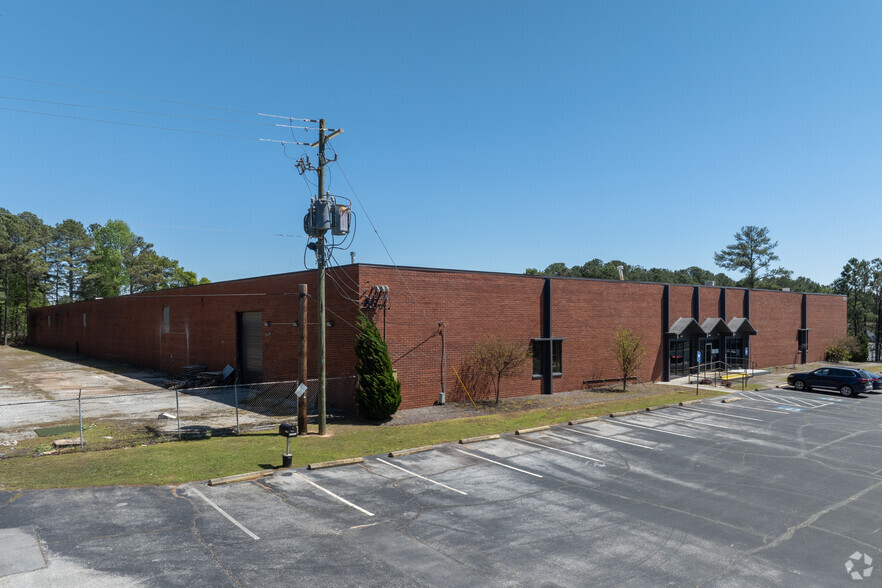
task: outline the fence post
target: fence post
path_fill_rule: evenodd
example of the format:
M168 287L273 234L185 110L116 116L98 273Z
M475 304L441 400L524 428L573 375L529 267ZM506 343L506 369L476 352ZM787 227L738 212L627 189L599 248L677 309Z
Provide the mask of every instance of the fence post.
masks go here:
M82 390L79 388L78 399L79 426L80 428L80 444L81 450L84 446L84 439L83 420L82 415L81 400Z
M238 373L234 377L234 400L236 420L236 433L240 434L239 416L238 397Z
M179 402L179 393L178 389L175 389L176 405L177 432L178 439L181 440L180 413Z

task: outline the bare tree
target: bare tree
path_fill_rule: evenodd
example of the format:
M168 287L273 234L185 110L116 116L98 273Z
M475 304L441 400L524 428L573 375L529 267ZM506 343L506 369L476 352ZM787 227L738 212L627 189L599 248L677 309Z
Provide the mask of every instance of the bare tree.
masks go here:
M496 395L496 403L499 403L501 378L520 374L532 355L530 348L522 343L492 338L477 345L472 356L471 362L477 372L485 374L494 380Z
M621 370L623 385L623 391L627 391L627 380L636 374L643 361L645 353L645 347L642 340L642 337L623 327L619 327L613 335L612 350L615 359Z

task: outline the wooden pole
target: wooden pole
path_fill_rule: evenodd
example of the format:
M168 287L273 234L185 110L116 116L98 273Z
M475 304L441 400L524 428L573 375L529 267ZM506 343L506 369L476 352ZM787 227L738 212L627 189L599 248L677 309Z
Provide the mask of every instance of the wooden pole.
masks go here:
M299 333L300 337L299 356L299 366L300 382L307 386L307 298L308 290L306 284L299 284ZM308 393L304 393L298 400L298 432L303 435L307 434L307 399Z

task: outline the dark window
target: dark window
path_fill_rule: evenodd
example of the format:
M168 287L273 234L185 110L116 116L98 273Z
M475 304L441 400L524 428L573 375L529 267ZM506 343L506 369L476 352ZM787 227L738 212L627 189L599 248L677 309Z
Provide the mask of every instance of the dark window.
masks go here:
M546 361L548 340L532 340L532 352L533 376L542 376L544 372L544 362ZM562 375L562 340L557 339L550 341L552 348L552 371L554 376Z

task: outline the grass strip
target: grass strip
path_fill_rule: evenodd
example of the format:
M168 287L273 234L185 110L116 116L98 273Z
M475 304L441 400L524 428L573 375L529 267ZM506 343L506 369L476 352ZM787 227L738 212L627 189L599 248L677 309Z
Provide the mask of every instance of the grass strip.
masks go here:
M216 478L280 466L285 441L274 432L266 432L227 437L89 452L79 452L39 457L22 457L0 460L0 490L40 489L119 485L164 485ZM291 446L294 467L301 467L311 463L382 454L401 449L454 442L459 439L506 432L629 410L642 410L646 407L719 396L719 392L672 389L655 395L575 406L553 407L410 425L382 426L359 424L342 424L329 427L331 434L324 437L313 435L299 436Z

